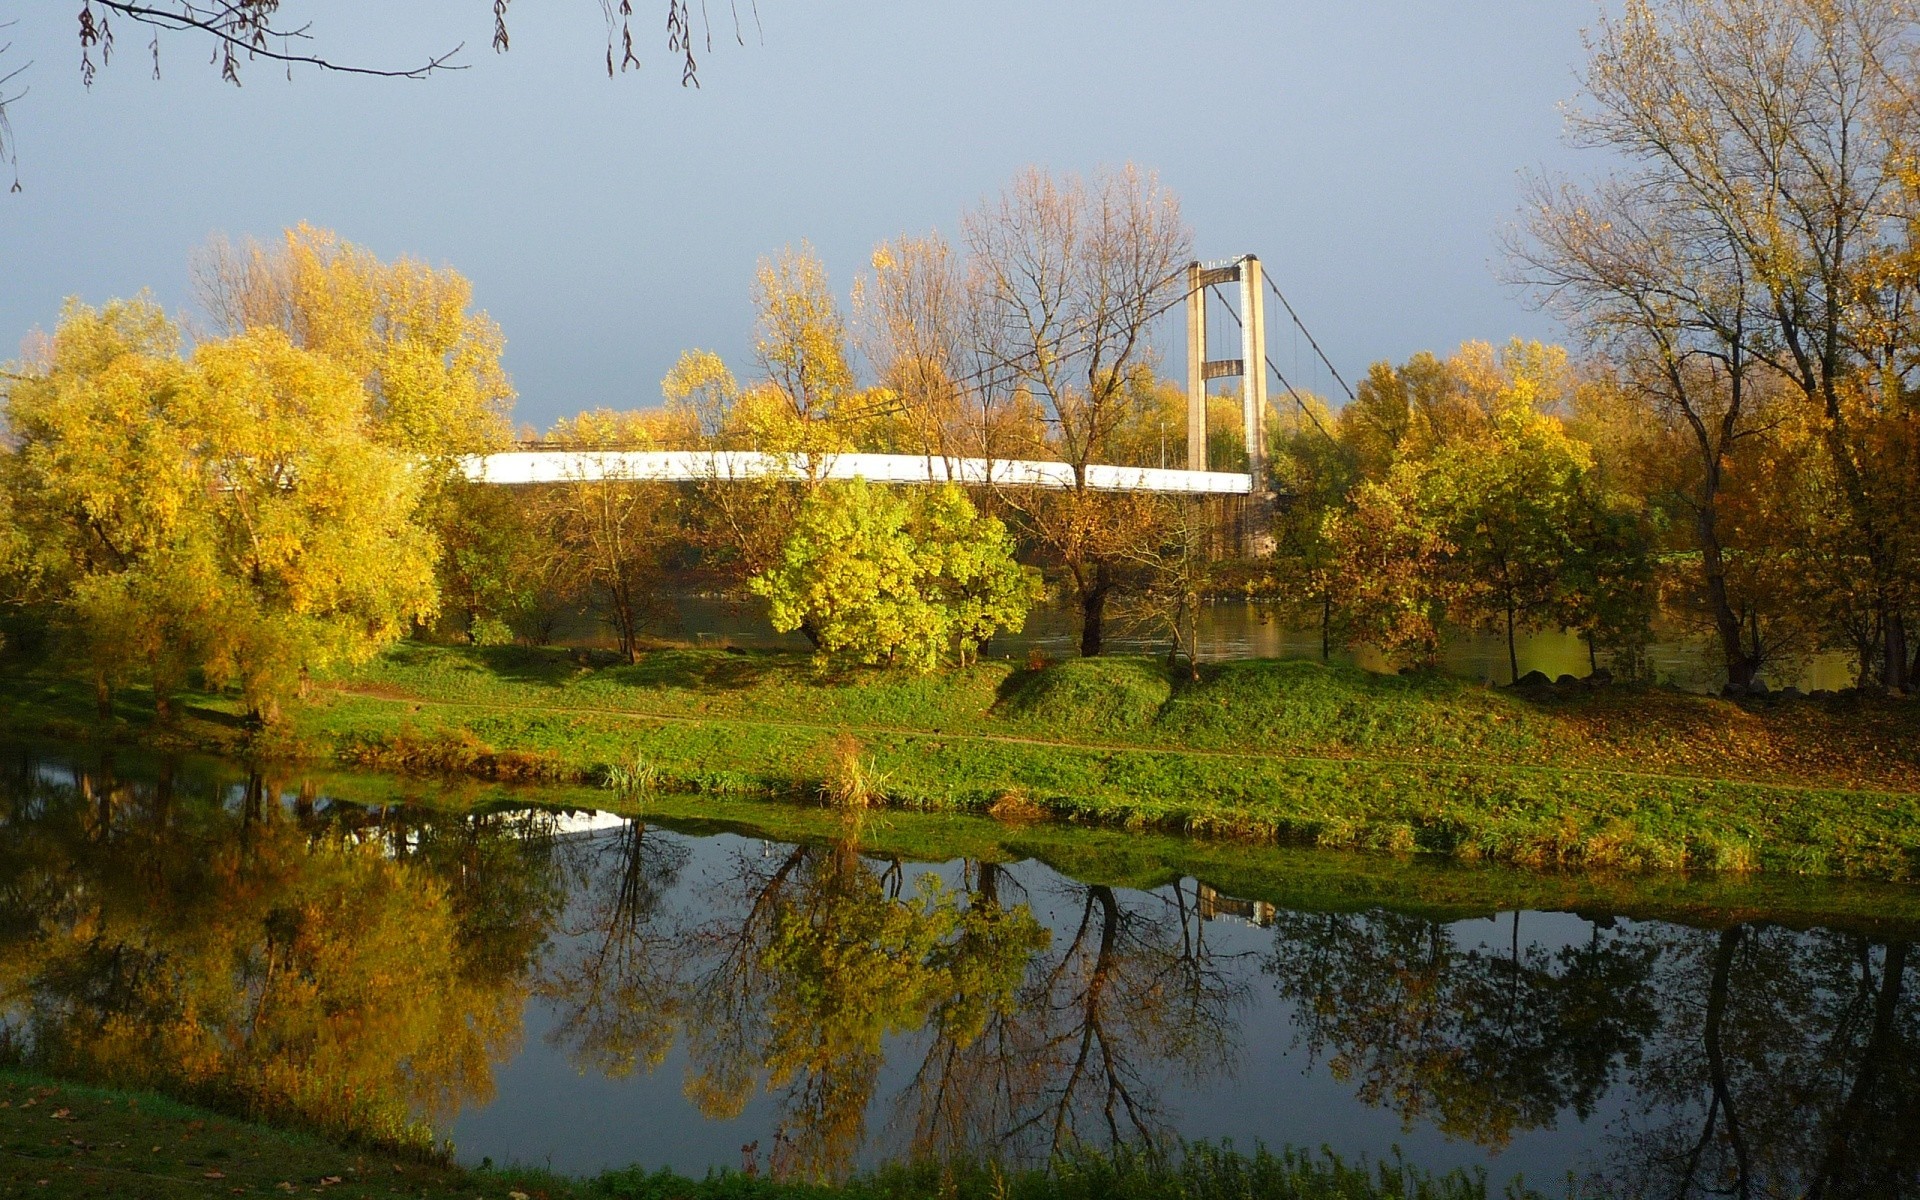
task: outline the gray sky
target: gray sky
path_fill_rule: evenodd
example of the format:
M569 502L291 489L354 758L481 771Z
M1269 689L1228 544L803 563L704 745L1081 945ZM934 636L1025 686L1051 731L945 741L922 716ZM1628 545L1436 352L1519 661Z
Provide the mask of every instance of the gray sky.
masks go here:
M757 257L808 238L843 296L878 239L934 228L956 235L959 216L1027 164L1081 171L1130 160L1155 169L1182 198L1202 258L1257 252L1343 372L1468 340L1560 335L1556 325L1495 277L1498 231L1514 215L1522 170L1595 171L1603 161L1562 147L1559 104L1576 94L1581 32L1600 11L1588 0L1269 0L971 0L961 3L762 0L740 46L721 0L699 90L683 90L659 32L661 0L635 0L640 73L608 80L600 6L592 0L517 0L509 55L489 51L490 6L482 0L289 0L328 52L343 60L405 65L464 40L471 69L414 83L251 66L240 90L219 83L202 42L177 34L161 39L162 80L152 80L146 30L123 24L114 60L88 93L78 79L73 2L0 0L14 48L0 65L32 64L29 95L13 108L24 193L0 196L0 347L54 321L65 295L96 302L149 287L171 309L188 306L187 254L213 232L266 237L303 218L387 256L410 253L460 269L505 331L521 420L539 425L587 407L656 405L660 379L682 348L709 347L743 368L752 321L748 290ZM1291 335L1270 317L1275 362L1293 363ZM1299 382L1333 390L1300 348Z

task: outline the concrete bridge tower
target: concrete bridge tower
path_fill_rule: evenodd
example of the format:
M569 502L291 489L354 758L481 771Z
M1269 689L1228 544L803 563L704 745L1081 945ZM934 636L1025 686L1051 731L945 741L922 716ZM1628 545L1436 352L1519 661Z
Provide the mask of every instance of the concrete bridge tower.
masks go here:
M1251 484L1245 550L1250 557L1271 550L1270 522L1271 498L1266 475L1266 351L1262 269L1258 257L1250 254L1224 262L1191 262L1187 269L1188 469L1207 471L1207 382L1217 378L1240 378L1243 425ZM1206 360L1206 295L1209 287L1238 282L1242 356L1236 359Z

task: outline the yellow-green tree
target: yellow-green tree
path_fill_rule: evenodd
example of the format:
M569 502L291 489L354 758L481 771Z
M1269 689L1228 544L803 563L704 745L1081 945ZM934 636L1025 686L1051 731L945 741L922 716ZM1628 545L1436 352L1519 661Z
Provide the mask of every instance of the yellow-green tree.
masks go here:
M1019 628L1040 590L1037 573L1014 562L1012 541L1000 520L979 514L962 491L952 485L908 499L859 479L820 487L804 504L777 566L751 580L753 591L770 599L773 626L781 631L802 630L824 656L843 656L865 664L888 662L928 671L948 652L963 663L1000 628Z
M212 241L195 261L195 282L201 303L226 335L266 328L280 329L297 346L337 362L365 389L370 425L378 441L446 465L457 456L494 450L506 441L514 390L500 362L505 338L485 311L472 312L472 286L459 272L405 256L389 263L328 231L302 223L284 233L280 246Z
M20 445L5 461L8 502L29 542L40 594L86 659L104 706L112 684L137 670L152 684L162 717L170 691L195 667L216 684L236 683L255 717L271 722L310 671L363 659L435 611L434 539L416 520L424 479L407 456L370 437L361 387L339 366L268 329L202 345L184 362L172 326L152 303L138 299L97 310L71 304L43 359L17 374L6 393L6 419Z

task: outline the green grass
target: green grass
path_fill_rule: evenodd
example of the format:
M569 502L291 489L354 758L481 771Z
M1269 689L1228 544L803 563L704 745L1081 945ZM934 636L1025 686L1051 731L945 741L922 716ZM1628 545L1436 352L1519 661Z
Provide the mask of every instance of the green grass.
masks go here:
M1141 659L1074 660L1033 671L1000 661L924 677L869 669L822 675L805 656L690 650L654 651L636 665L590 665L561 650L448 648L406 643L354 673L324 682L277 744L249 748L381 769L543 782L649 779L656 788L707 794L813 797L832 770L840 737L852 733L895 809L1039 814L1077 822L1547 867L1635 870L1697 869L1920 878L1920 705L1884 700L1747 704L1650 688L1525 694L1435 675L1383 676L1305 661L1251 661L1208 667L1199 683L1176 685L1157 663ZM30 678L14 682L14 729L97 735L73 685ZM167 739L232 750L242 741L230 701L206 697ZM148 736L135 706L115 728L130 739Z
M1458 1171L1438 1176L1398 1162L1348 1164L1324 1152L1237 1153L1231 1147L1193 1146L1167 1163L1132 1155L1072 1157L1049 1171L1002 1171L990 1165L893 1165L833 1186L786 1183L729 1172L700 1179L635 1168L583 1180L519 1168L468 1170L439 1159L332 1145L305 1135L229 1118L158 1096L76 1085L15 1070L0 1070L0 1196L32 1196L52 1200L95 1200L103 1195L138 1200L320 1194L342 1200L404 1196L432 1200L488 1197L510 1200L875 1200L1092 1200L1480 1200L1504 1194L1526 1200L1538 1194L1523 1190L1491 1191L1483 1177Z

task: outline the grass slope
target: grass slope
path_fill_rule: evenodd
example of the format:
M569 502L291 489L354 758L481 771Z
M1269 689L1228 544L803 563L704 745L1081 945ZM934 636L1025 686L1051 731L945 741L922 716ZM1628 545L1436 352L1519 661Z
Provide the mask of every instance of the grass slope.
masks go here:
M1747 704L1650 688L1520 694L1440 676L1384 676L1310 662L1261 660L1210 666L1200 683L1176 687L1155 662L1139 659L1074 660L1031 671L1000 662L922 677L872 670L823 675L803 656L692 650L657 650L635 665L592 665L560 650L444 648L408 643L322 689L295 717L294 746L312 755L363 766L532 780L591 780L614 765L664 786L715 795L812 794L838 770L848 732L891 805L926 810L1045 814L1085 821L1546 866L1757 870L1913 879L1920 873L1920 710L1908 702L1866 700ZM71 684L17 685L21 726L87 731ZM229 704L208 698L173 737L215 748L238 739Z

